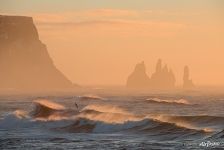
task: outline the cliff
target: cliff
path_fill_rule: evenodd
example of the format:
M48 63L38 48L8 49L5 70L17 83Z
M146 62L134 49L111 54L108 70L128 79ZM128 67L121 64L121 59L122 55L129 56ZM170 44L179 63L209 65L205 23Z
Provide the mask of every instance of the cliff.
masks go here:
M46 45L41 42L39 38L37 30L35 26L31 17L13 16L0 16L0 88L6 89L10 88L11 89L53 89L72 88L73 84L56 68L51 58L48 53Z

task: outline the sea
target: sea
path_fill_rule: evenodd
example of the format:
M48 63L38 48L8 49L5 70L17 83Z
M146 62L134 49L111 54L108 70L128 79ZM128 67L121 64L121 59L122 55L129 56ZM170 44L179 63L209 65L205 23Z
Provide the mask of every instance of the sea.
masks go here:
M0 150L14 149L25 150L42 150L46 149L63 150L70 150L74 149L81 150L176 150L186 149L190 150L211 149L224 149L224 95L220 94L191 94L148 93L125 93L119 94L115 92L109 93L93 93L84 92L80 93L58 94L41 95L7 94L0 96Z

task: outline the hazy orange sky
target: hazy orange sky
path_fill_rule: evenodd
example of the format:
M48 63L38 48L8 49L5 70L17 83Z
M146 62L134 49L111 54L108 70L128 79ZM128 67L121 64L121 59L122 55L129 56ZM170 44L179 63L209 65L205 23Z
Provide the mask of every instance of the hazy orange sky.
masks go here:
M93 85L97 84L104 85L124 85L128 76L133 70L135 64L144 60L147 67L147 71L150 76L155 69L155 63L159 57L172 68L176 76L178 86L182 83L183 69L185 65L190 66L191 76L196 85L224 85L224 5L224 1L220 0L188 0L184 1L176 0L111 0L83 0L79 1L65 0L53 0L43 1L21 0L17 1L11 0L0 0L0 14L33 16L39 32L41 41L47 45L48 50L56 65L67 77L75 83L83 85Z

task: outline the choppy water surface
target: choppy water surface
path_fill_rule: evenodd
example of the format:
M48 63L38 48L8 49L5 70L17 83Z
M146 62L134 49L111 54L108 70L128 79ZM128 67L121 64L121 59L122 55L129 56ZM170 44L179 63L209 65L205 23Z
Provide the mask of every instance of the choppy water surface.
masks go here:
M164 95L150 96L127 96L105 95L81 95L69 96L47 97L9 96L1 96L0 105L0 149L97 149L95 150L104 149L195 149L216 148L224 148L224 109L224 97L220 96L169 96ZM75 105L75 101L78 105L78 110Z

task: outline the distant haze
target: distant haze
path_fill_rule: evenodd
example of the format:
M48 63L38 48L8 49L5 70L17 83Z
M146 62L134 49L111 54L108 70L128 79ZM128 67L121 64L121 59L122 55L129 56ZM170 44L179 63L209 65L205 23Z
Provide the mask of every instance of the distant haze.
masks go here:
M174 0L166 1L158 0L154 1L150 0L107 0L103 1L97 0L76 1L68 0L67 1L61 0L36 1L24 0L19 1L7 0L0 0L0 14L19 15L32 16L39 31L41 41L47 45L49 53L53 59L56 66L71 80L75 83L83 85L125 85L128 75L133 71L135 64L144 60L147 69L146 72L151 75L154 70L157 59L161 58L173 71L176 77L177 85L182 84L184 65L189 66L192 78L196 85L224 85L224 2L221 0L192 0L184 1Z

